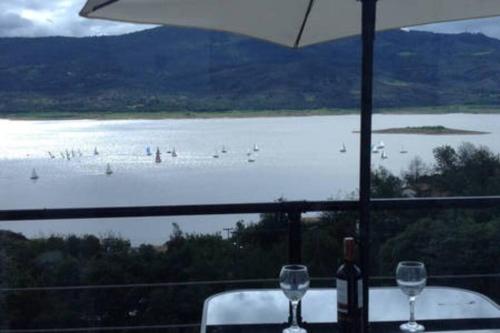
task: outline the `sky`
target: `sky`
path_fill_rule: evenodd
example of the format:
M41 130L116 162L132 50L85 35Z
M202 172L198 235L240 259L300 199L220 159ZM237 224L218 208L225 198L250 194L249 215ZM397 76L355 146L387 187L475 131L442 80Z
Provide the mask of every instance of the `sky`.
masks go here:
M104 35L115 35L127 33L152 27L153 26L121 23L84 19L78 16L79 11L83 6L86 0L0 0L0 37L28 37L51 36L75 36L73 37ZM413 29L447 33L458 33L463 32L482 33L488 36L500 39L500 18L485 19L423 26Z

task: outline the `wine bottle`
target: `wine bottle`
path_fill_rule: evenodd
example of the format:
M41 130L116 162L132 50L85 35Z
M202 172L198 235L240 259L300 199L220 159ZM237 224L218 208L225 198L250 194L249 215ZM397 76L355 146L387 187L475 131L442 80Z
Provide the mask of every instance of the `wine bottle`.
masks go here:
M355 242L353 237L346 237L343 242L344 248L344 262L338 270L336 275L337 293L337 321L339 326L340 332L347 333L360 333L362 330L363 296L362 277L360 269L354 263Z

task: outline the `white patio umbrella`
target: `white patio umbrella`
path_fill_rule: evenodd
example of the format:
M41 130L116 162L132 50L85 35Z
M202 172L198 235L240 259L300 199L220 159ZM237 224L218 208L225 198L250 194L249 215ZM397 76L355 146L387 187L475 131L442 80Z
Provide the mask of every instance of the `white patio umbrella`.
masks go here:
M361 262L363 274L363 300L368 305L370 212L371 134L373 65L373 51L375 29L379 31L421 24L500 16L500 0L378 0L307 0L88 0L79 14L84 17L138 23L192 27L237 33L295 48L361 34L363 43L361 93L360 185L359 190L361 254ZM363 331L368 332L368 306L364 306L363 316L364 322Z
M353 35L361 34L361 1L353 0L89 0L79 14L85 17L130 22L193 27L238 33L270 41L291 47L300 47ZM500 15L500 0L379 0L377 11L377 30L384 30L435 22L440 22L470 18L480 18Z

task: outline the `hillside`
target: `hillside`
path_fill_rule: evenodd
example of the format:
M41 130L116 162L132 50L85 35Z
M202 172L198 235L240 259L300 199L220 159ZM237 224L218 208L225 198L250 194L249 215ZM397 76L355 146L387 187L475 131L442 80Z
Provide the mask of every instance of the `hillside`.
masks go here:
M359 96L359 62L360 44L358 38L351 38L296 50L230 34L178 28L158 28L120 36L78 38L0 38L0 114L51 111L77 112L128 111L216 111L227 110L347 108L357 107ZM477 34L444 35L425 32L392 31L377 34L375 99L377 107L410 107L466 104L475 105L500 105L500 41Z

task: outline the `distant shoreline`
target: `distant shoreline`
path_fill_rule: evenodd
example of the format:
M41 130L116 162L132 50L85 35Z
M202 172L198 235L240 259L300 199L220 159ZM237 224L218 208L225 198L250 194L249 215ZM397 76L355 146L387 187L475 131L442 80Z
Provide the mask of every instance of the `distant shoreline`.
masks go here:
M350 115L360 114L358 109L312 109L310 110L243 110L210 112L206 111L188 111L166 112L162 111L154 112L66 112L50 111L7 113L0 113L0 119L7 120L142 120L177 119L206 119L229 118L258 118L281 117L298 117L321 116ZM421 107L381 109L375 110L374 114L416 115L423 114L447 114L456 113L479 114L500 114L500 106L460 106Z

